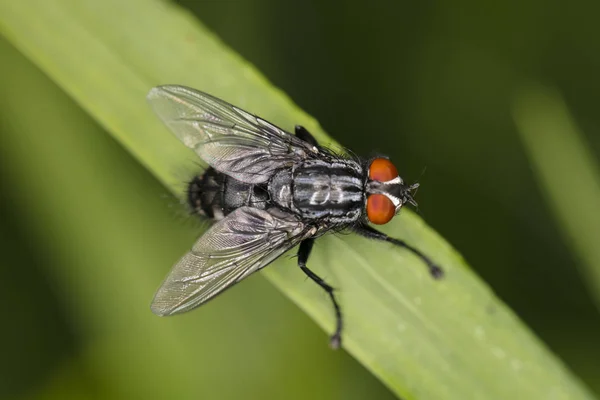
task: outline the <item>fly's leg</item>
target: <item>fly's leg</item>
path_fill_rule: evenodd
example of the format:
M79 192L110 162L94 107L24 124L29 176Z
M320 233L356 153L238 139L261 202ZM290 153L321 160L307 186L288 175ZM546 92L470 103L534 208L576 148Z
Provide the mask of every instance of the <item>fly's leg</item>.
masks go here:
M318 146L318 143L314 137L303 127L299 125L295 125L295 135L302 140L303 140L314 146Z
M399 247L407 249L420 258L427 266L432 277L436 279L442 278L444 274L442 269L437 265L428 257L422 253L422 252L401 240L393 238L375 229L368 225L362 224L351 228L357 233L367 238L389 242Z
M305 266L314 243L314 239L306 239L301 242L298 253L298 265L306 275L324 289L332 300L335 311L336 321L336 328L334 333L330 339L330 346L334 349L340 348L341 342L342 320L341 310L334 294L334 289L321 278Z

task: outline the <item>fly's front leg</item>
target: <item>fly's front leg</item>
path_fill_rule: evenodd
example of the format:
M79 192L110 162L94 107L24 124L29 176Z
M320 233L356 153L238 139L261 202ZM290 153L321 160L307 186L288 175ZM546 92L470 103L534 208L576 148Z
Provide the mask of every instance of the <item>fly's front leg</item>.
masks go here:
M305 274L325 290L331 299L335 310L336 322L336 328L334 333L330 339L330 344L333 349L339 348L341 344L342 318L341 310L334 294L334 289L321 278L309 269L307 268L306 264L314 243L314 239L306 239L301 242L298 252L298 265Z
M388 242L400 247L407 249L420 258L427 266L431 275L436 279L442 278L444 274L442 269L437 265L428 257L419 250L413 247L402 240L393 238L365 224L362 224L352 228L357 233L365 237Z
M318 146L318 143L314 137L303 127L299 125L295 125L295 135L302 140L303 140L314 146Z

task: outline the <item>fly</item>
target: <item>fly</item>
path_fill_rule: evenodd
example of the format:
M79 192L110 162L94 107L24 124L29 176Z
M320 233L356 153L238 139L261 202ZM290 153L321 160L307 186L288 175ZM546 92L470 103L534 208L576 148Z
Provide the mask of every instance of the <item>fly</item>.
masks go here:
M369 223L378 225L388 223L406 203L416 205L412 195L418 184L406 185L389 159L382 156L366 160L343 156L322 148L305 128L297 126L293 135L254 115L205 93L177 85L153 87L147 97L152 108L169 129L188 147L192 148L210 167L188 183L187 200L194 211L215 222L173 268L156 293L150 308L156 315L165 316L188 311L206 302L241 280L266 266L290 249L298 245L298 266L312 280L325 290L333 303L336 319L336 327L330 342L333 349L341 346L342 314L333 287L309 269L307 263L315 239L327 232L349 230L368 238L388 242L412 252L423 261L435 279L443 275L441 268L419 250L401 240L393 238L371 227Z

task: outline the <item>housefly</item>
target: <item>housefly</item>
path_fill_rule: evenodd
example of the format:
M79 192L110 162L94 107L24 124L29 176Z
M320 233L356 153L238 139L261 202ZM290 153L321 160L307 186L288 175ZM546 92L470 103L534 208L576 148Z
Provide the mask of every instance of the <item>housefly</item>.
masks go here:
M188 183L187 200L194 211L215 222L197 241L190 252L177 262L156 293L150 308L155 314L165 316L188 311L206 302L233 285L272 262L288 250L298 245L298 266L312 280L325 290L333 303L337 325L331 339L332 348L341 345L342 314L333 288L307 267L307 261L316 238L328 232L348 230L368 238L388 242L412 252L421 259L435 278L442 277L442 270L420 251L401 240L392 238L370 226L388 223L406 203L416 205L412 195L418 184L406 185L389 159L381 156L366 160L338 154L321 146L305 128L296 125L295 136L252 114L205 93L177 85L153 87L147 97L152 108L169 129L188 147L193 149L209 166L202 174L195 177Z

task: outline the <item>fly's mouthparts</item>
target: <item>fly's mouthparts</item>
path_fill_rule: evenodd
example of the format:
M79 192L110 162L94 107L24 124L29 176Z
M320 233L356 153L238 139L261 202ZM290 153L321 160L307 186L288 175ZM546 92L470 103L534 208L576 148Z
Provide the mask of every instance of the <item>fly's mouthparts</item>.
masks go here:
M415 201L411 195L407 195L406 194L404 203L408 203L410 204L416 208L418 207L418 205L416 201Z

